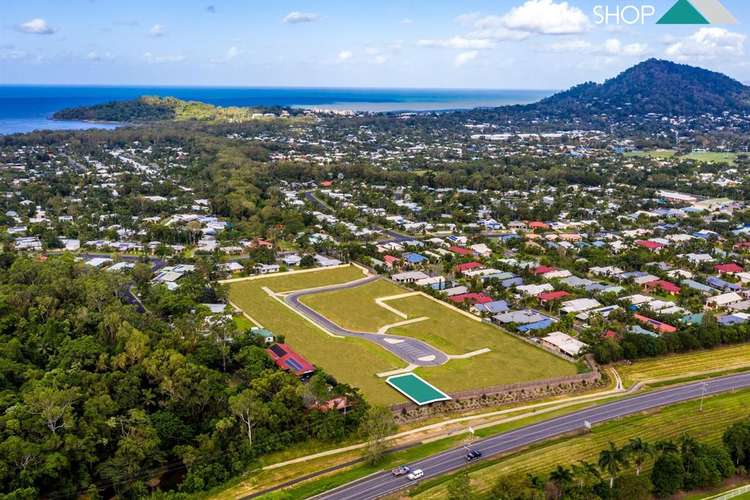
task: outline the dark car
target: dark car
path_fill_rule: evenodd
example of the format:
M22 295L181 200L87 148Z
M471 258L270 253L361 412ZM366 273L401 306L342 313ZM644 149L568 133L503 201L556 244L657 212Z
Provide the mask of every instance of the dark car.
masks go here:
M480 451L471 449L467 452L466 457L465 456L467 462L470 462L478 459L482 457L482 453Z
M391 471L392 475L396 477L401 476L408 474L412 470L407 466L401 466L396 468L395 468Z

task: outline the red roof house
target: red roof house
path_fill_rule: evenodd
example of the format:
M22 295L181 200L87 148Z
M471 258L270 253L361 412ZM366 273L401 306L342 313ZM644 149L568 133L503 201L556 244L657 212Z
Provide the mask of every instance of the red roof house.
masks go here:
M680 295L680 286L665 280L655 280L644 284L644 289L650 290L659 289L664 292L673 295Z
M537 275L542 275L547 273L556 271L557 269L553 267L541 265L534 269L532 272Z
M387 267L391 268L396 263L400 260L400 259L394 256L389 255L385 255L387 256L384 256L384 261Z
M549 225L543 222L539 221L531 221L528 223L528 227L532 229L549 229Z
M448 249L452 252L462 256L472 256L474 252L470 249L464 247L456 246L452 246Z
M454 267L454 271L458 273L462 273L473 269L481 268L482 264L478 262L468 262L466 263L459 264L455 266Z
M488 303L493 301L493 299L482 292L478 293L467 293L455 295L448 298L452 302L460 304L468 301L473 304L483 304Z
M714 269L718 272L724 274L734 274L743 272L743 268L735 263L728 263L724 264L720 264L714 265Z
M557 291L543 292L537 295L537 298L542 302L548 302L555 301L570 295L570 293L566 291Z
M647 240L639 240L635 242L635 244L644 248L646 248L653 251L658 250L664 247L665 247L665 245L661 243L653 241Z
M321 181L320 184L323 187L330 187L333 185L333 181L329 180L324 180L326 181Z
M311 374L315 371L315 367L301 356L294 351L291 347L286 344L278 343L265 350L280 369L288 371L301 378L305 377Z
M634 318L647 326L660 333L675 333L677 330L677 328L673 326L647 317L639 314L634 314Z

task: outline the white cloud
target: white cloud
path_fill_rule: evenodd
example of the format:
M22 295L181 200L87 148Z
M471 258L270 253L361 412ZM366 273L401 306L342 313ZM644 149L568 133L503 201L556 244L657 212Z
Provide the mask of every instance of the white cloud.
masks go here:
M0 47L0 60L21 60L29 58L29 53L23 50L18 49L11 45Z
M604 45L604 51L609 54L613 55L638 56L644 55L648 50L647 44L639 43L624 44L618 39L608 39Z
M414 21L410 18L404 18L399 22L402 24L413 24Z
M388 60L387 56L386 56L382 54L377 54L371 61L375 64L384 64Z
M486 49L493 48L495 44L492 40L484 39L467 38L459 36L455 36L448 39L442 39L438 40L434 39L425 39L417 41L417 45L424 47L441 48L447 48L463 50L470 49Z
M579 39L572 39L564 40L548 45L543 49L553 52L571 52L609 56L630 56L628 57L642 56L648 52L648 45L643 43L635 43L625 44L618 39L613 38L606 40L602 45L593 44L587 40Z
M19 25L18 26L18 30L25 33L32 34L46 35L53 34L55 31L44 19L40 18L35 18Z
M317 21L319 18L318 14L314 13L308 13L296 11L291 12L283 18L282 22L288 24L292 24L307 23Z
M153 37L161 37L166 35L166 27L160 24L156 24L151 27L149 31L149 35Z
M96 62L113 60L114 58L110 52L99 53L95 51L90 51L85 57L86 60Z
M580 39L570 39L568 40L564 40L547 45L545 48L550 51L555 52L586 52L592 49L592 44L586 40Z
M693 58L700 58L704 59L720 57L735 57L744 55L744 44L747 37L743 34L735 33L723 28L711 27L701 28L691 35L668 46L666 50L666 54L677 59L685 60Z
M143 56L147 63L152 64L177 63L182 62L186 60L185 56L179 55L160 55L162 56L155 55L150 52L146 52Z
M235 59L243 53L244 51L235 46L231 46L225 53L225 54L220 57L215 58L210 60L211 63L217 64L226 63L231 61Z
M552 0L527 0L523 5L512 8L508 13L503 16L503 25L506 29L542 34L551 34L555 35L581 33L587 30L589 26L589 20L586 14L579 8L569 5L567 1L556 3Z
M459 53L456 57L454 62L457 67L462 66L471 61L475 60L479 56L479 51L475 50Z
M342 50L337 56L337 60L341 62L344 62L350 60L353 56L353 55L352 51L348 50Z

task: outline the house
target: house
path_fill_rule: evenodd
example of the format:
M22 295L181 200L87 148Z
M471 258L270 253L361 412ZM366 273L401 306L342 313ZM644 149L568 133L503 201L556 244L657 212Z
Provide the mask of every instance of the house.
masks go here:
M555 289L551 284L547 283L539 285L533 284L518 286L516 288L516 290L525 295L529 297L535 297L542 293L552 291Z
M536 322L518 326L517 325L516 330L522 333L526 333L531 331L544 330L553 326L556 322L556 320L549 318L544 318L546 319Z
M479 244L475 244L470 246L470 248L474 254L483 257L490 257L493 251L485 244L481 243Z
M391 269L398 263L400 259L394 256L389 255L385 255L383 258L384 263L387 268Z
M104 257L93 257L85 261L86 265L96 268L101 268L113 262L112 258Z
M323 413L331 411L336 411L345 414L352 406L349 400L346 396L341 396L339 397L333 398L323 403L318 403L313 406L314 408Z
M449 298L456 295L459 295L468 293L469 291L468 287L464 286L454 286L456 287L447 288L441 291Z
M407 253L403 255L404 260L410 264L417 265L422 263L428 260L425 256L418 253Z
M406 272L395 274L391 276L392 280L398 283L414 283L418 281L430 279L430 276L423 272L419 271L409 271Z
M566 291L552 291L540 293L537 297L542 303L547 303L559 300L570 295L570 293Z
M254 271L258 274L269 274L279 272L280 268L279 264L262 264L258 263L253 267Z
M454 245L449 248L449 251L461 256L471 256L473 255L473 251L471 249Z
M745 270L742 267L735 263L728 263L724 264L718 264L713 266L714 270L719 273L724 274L729 274L731 275L741 273Z
M448 300L455 303L460 304L465 302L469 302L473 304L483 304L488 303L493 301L493 299L482 292L478 293L465 293L453 295L448 297Z
M557 331L549 334L541 339L541 344L544 346L557 351L570 357L578 357L582 351L586 349L588 345L562 332Z
M231 273L240 272L244 270L243 266L237 262L233 261L228 262L219 265L220 269L227 272Z
M482 264L478 262L469 262L460 264L454 266L454 272L459 273L463 273L470 270L475 269L481 268Z
M652 291L656 289L663 291L665 293L672 295L679 295L681 290L679 286L675 284L665 280L657 280L655 281L651 281L644 284L644 288L648 291Z
M475 304L471 310L479 314L483 313L496 314L506 313L509 309L507 302L502 300L492 301L493 302L481 303Z
M721 290L734 291L740 291L742 286L738 285L740 284L728 282L716 276L711 276L706 279L707 284L713 287Z
M280 369L293 373L296 376L303 379L309 377L315 371L315 367L301 356L294 351L291 347L286 344L281 343L277 343L268 348L266 352Z
M726 307L733 303L737 303L743 301L743 297L739 294L735 292L730 292L719 295L714 296L707 299L706 304L707 307L717 309Z
M647 240L638 240L634 243L639 246L647 249L651 251L657 251L665 247L666 245L655 241Z
M677 332L677 328L673 326L639 314L634 314L633 317L640 322L662 334L673 333Z
M583 321L588 321L589 318L595 315L598 315L604 318L608 317L613 311L621 309L618 305L611 305L582 312L576 315L576 319Z
M602 304L597 301L598 300L587 298L578 299L569 301L562 303L561 308L561 313L578 313L597 308L602 307Z
M436 290L442 290L445 286L446 281L444 277L440 276L430 277L428 277L416 280L414 283L419 286L429 287Z
M299 265L302 259L303 258L296 254L290 254L292 255L287 255L282 258L282 260L287 266L291 267Z
M512 311L496 315L492 318L498 322L504 324L529 324L548 319L546 316L536 311L529 309L524 309L526 310Z
M557 271L557 268L541 265L532 270L532 273L536 275L545 275L549 273Z
M266 344L271 344L275 342L275 335L269 330L264 328L256 327L250 327L250 335L253 337L262 339Z
M340 260L328 257L318 254L314 256L314 258L317 264L321 267L332 267L337 266L343 264Z

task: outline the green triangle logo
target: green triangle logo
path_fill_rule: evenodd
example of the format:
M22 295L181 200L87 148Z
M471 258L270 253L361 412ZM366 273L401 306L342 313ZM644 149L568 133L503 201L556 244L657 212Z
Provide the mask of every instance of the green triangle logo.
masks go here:
M678 0L671 9L658 20L656 24L711 24L688 0Z

